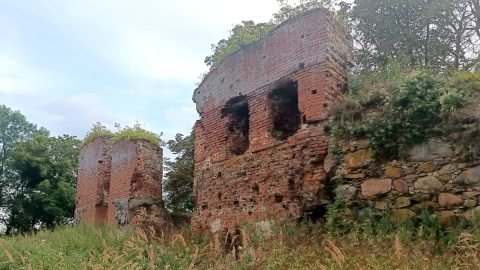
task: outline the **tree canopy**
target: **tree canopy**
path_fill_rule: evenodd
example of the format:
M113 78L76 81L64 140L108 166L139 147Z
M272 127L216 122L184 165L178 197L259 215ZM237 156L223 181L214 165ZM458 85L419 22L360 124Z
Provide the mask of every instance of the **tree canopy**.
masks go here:
M362 68L367 70L384 67L389 61L405 58L411 67L423 67L436 72L450 71L456 69L468 70L478 64L478 56L480 45L478 31L478 23L475 19L475 0L444 0L440 1L424 0L383 0L379 1L365 0L356 0L348 13L353 33L357 63Z
M174 211L187 212L192 212L194 207L193 188L194 166L194 143L195 135L193 130L187 137L181 134L176 134L175 139L167 141L167 147L172 153L177 155L174 161L165 158L165 167L166 173L163 182L163 188L166 207Z
M73 218L75 206L75 191L80 141L72 136L51 137L46 129L37 127L33 124L28 122L20 112L12 110L3 105L0 108L0 144L1 148L0 163L2 167L0 177L0 222L6 229L5 234L25 233L42 228L52 228L57 225L70 222Z
M351 4L344 1L332 0L302 0L296 5L290 4L285 0L276 0L280 5L279 11L273 14L269 22L256 24L252 21L245 21L234 26L228 38L220 40L217 44L212 44L212 55L205 57L205 62L211 69L215 67L228 55L261 38L266 35L279 24L290 18L312 9L322 7L329 8L334 17L351 33L354 39L355 61L358 69L367 70L374 70L384 67L391 61L407 61L411 67L421 67L436 72L450 72L457 69L471 70L479 65L480 37L480 5L478 0L443 0L439 1L427 0L356 0Z

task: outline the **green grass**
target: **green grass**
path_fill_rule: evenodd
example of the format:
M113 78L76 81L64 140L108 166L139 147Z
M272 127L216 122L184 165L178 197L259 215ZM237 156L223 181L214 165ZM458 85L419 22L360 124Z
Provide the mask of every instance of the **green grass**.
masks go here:
M242 244L235 257L235 250L225 251L225 237L208 235L192 235L187 228L162 232L144 231L138 228L120 229L104 226L98 227L85 225L61 227L54 231L43 231L31 236L19 236L0 239L0 269L476 269L480 268L480 232L476 231L457 231L448 235L454 241L445 241L431 237L421 237L422 230L379 230L375 231L355 230L341 235L326 231L322 225L285 223L273 226L269 232L258 230L250 226L245 226L241 231Z

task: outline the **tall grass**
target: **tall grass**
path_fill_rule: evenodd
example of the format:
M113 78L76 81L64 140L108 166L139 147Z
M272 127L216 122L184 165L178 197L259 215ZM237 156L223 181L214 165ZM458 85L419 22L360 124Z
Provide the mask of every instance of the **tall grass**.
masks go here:
M42 231L35 235L0 238L0 269L480 269L480 234L477 230L452 232L453 242L438 241L433 237L418 237L418 230L406 230L398 229L372 232L363 230L353 230L342 235L329 233L322 224L296 223L278 223L267 231L250 226L243 226L232 238L221 235L192 235L188 228L157 233L152 229L143 230L139 228L119 229L107 226L98 227L86 225L59 228L54 231Z

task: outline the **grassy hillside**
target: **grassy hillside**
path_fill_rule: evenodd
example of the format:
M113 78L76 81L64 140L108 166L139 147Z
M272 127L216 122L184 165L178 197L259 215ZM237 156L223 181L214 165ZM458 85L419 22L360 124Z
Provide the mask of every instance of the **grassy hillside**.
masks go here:
M355 229L343 234L333 234L322 225L302 224L298 225L289 223L269 227L265 226L257 228L247 226L239 231L244 242L237 248L225 248L232 239L226 239L216 236L191 235L187 229L165 232L151 236L151 232L138 229L117 229L109 227L78 226L60 228L54 231L45 231L34 235L0 239L0 269L480 269L480 234L478 230L445 232L441 230L402 228L394 229L385 224L369 225L361 229ZM237 242L240 236L232 241Z

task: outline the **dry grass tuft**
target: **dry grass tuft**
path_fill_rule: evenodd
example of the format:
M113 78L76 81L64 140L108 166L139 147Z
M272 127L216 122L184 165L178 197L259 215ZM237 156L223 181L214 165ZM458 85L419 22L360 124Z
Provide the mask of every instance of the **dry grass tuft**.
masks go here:
M2 248L7 257L9 262L13 264L15 263L15 262L11 254L5 247L2 242L3 241L0 241L0 245Z
M452 237L453 244L431 239L418 239L401 231L384 233L378 232L374 234L361 231L353 231L347 234L330 234L321 225L293 224L274 224L271 235L267 237L253 227L243 227L230 237L225 234L203 235L191 235L187 230L167 231L167 236L160 238L151 238L151 228L140 229L130 228L119 229L107 227L69 227L59 229L55 232L41 232L34 236L0 239L0 269L236 269L421 269L478 269L480 265L480 235L478 231L464 231Z
M395 255L398 261L399 260L402 258L402 247L398 233L395 237Z
M327 239L327 244L330 246L325 246L324 248L330 253L338 265L341 267L343 266L345 262L345 258L341 251L331 240Z

